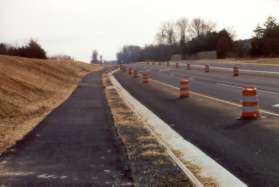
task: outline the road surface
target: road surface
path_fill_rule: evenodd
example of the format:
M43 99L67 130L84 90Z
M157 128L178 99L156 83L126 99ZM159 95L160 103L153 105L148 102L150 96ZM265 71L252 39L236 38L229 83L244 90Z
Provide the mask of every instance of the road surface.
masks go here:
M188 63L194 65L202 65L209 64L210 66L224 68L231 68L235 66L238 66L240 69L245 70L259 70L264 71L279 72L279 63L277 64L263 64L243 63L236 61L231 61L231 63L219 63L214 60L205 60L199 61L193 60L195 61L182 61L181 63L185 65Z
M127 170L123 161L121 150L114 137L111 115L105 99L100 80L101 71L89 75L83 79L79 86L70 98L53 112L44 120L39 124L37 128L8 152L0 158L0 186L83 186L113 186L128 185L131 181L129 171Z
M141 80L137 80L126 74L119 72L115 76L125 88L134 96L165 121L187 140L194 144L250 186L279 186L279 118L272 115L265 115L259 120L248 121L238 120L240 113L240 108L230 105L220 103L203 97L193 96L189 99L181 100L177 98L177 90L153 83L146 85L142 85ZM132 64L131 66L139 70L144 70L149 72L150 76L154 79L177 86L180 78L185 77L189 78L191 82L191 90L208 95L234 102L239 102L241 94L241 84L247 84L245 81L256 83L264 92L259 92L262 106L267 110L277 113L279 110L269 105L278 103L278 84L276 84L277 78L273 77L259 77L255 79L249 75L233 78L232 75L223 73L212 73L206 74L201 71L195 70L189 72L186 70L177 70L173 67L169 68L160 66L146 66L142 64ZM217 84L216 83L227 81L238 85L236 86Z
M186 77L190 82L190 89L193 91L214 97L237 103L239 103L241 99L241 92L243 87L248 86L254 86L258 89L259 103L261 108L279 114L279 67L278 70L278 76L272 76L268 74L251 74L241 73L239 77L233 77L232 72L224 71L215 71L213 70L209 73L204 73L202 69L186 70L186 67L176 68L173 66L170 67L154 65L143 65L142 63L139 63L132 65L135 68L142 71L147 71L153 79L159 80L173 85L175 86L179 86L179 80ZM260 66L257 70L262 70Z

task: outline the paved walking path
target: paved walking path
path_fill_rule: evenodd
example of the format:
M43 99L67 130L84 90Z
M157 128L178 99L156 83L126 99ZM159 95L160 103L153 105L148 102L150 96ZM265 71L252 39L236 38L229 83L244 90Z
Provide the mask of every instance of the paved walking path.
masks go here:
M111 117L100 82L101 71L89 75L85 77L71 97L53 112L31 133L22 141L14 147L11 151L0 157L0 186L65 186L117 186L124 185L130 182L129 172L125 169L123 161L121 157L122 154L114 138L112 127L113 126Z

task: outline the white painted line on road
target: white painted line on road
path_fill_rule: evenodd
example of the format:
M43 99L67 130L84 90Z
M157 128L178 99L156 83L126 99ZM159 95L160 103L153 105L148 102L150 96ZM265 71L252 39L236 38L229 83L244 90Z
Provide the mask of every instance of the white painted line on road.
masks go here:
M241 108L242 106L242 105L232 102L224 100L209 96L202 94L196 92L190 91L191 94L206 98L212 100L222 103L231 105L237 107ZM179 90L179 88L174 86L157 80L151 79L149 80L152 81L158 84L162 84L161 85L169 87L173 89ZM279 117L279 114L275 113L265 110L262 110L261 108L260 112L266 114L271 115L277 117Z
M229 87L237 88L241 89L244 87L234 85L233 83L221 83L217 82L216 85L224 86ZM259 89L256 90L259 92L261 92L270 94L275 95L279 95L279 93L277 92L270 91Z
M214 179L218 184L218 186L225 187L247 187L247 185L245 184L216 162L204 153L198 148L186 140L175 131L167 124L161 119L137 100L123 88L117 80L110 74L110 79L112 83L115 87L123 99L141 119L143 119L149 127L151 131L161 142L166 148L168 152L171 157L186 174L195 185L196 186L203 186L200 182L192 173L174 153L174 150L180 152L184 161L189 162L200 167L201 169L200 175L206 177L210 177Z
M231 87L242 89L243 87L235 85L234 83L230 82L217 82L214 84L222 86ZM260 92L266 93L274 95L279 95L279 93L277 92L260 89L257 89L259 93ZM171 77L175 77L175 74L173 73L169 73L167 74ZM194 80L195 78L195 76L191 76L190 80ZM198 66L197 64L196 66ZM278 73L279 75L279 72Z
M279 95L279 93L277 92L270 91L258 89L260 90L257 91L267 93L275 95Z
M245 69L241 69L239 70L241 74L243 72L248 73L264 74L267 74L279 76L279 72L273 71L265 71L253 70ZM210 69L217 70L230 71L231 73L232 69L233 68L218 67L210 65ZM202 69L204 68L204 65L195 65L191 64L192 67L194 67ZM182 66L187 66L187 64L179 64Z
M236 86L231 84L223 83L218 83L217 81L216 85L218 85L228 87L238 88L242 89L244 87Z

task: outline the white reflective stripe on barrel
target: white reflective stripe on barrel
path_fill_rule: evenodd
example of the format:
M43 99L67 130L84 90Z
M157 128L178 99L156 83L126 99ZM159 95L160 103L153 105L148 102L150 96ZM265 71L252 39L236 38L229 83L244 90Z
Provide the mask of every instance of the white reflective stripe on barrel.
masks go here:
M258 107L256 106L243 106L242 109L243 112L257 112L258 111Z
M243 102L258 102L258 97L256 96L243 96L242 101Z

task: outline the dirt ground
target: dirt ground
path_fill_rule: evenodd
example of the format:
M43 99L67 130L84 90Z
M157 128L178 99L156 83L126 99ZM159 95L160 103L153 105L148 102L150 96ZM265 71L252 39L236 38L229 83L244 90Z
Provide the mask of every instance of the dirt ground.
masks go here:
M171 159L168 155L164 147L158 143L157 139L153 136L151 134L142 121L138 119L131 109L126 105L120 97L117 92L113 87L108 87L111 85L108 80L103 81L104 86L108 86L105 91L109 106L110 106L114 121L117 133L119 136L122 143L126 150L130 165L132 176L136 186L183 186L188 187L192 186L191 182L180 169Z
M103 67L96 65L95 66L79 62L31 59L18 57L2 56L0 54L0 155L8 148L15 144L17 141L21 139L29 132L47 115L69 97L81 79L87 74L94 71L100 70Z

